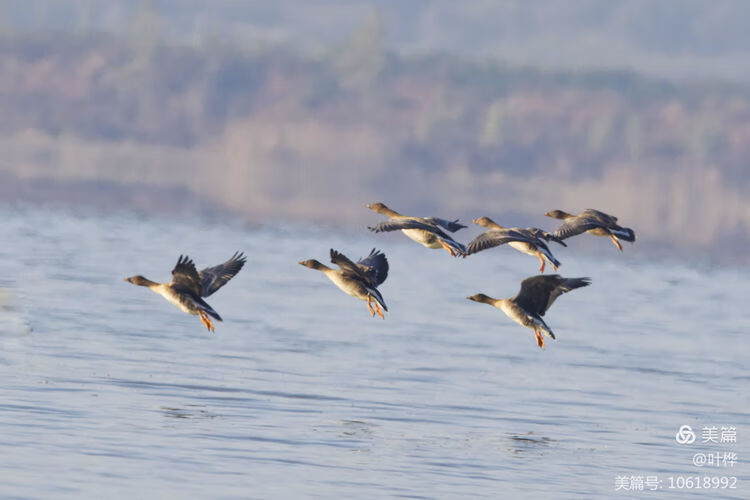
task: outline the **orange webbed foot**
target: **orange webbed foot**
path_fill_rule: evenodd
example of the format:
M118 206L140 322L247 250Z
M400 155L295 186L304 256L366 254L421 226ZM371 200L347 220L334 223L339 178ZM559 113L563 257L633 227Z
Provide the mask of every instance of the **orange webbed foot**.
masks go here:
M203 311L199 309L199 315L200 319L204 326L206 326L207 330L211 332L215 332L215 330L212 322L208 315Z
M538 346L542 349L546 348L545 347L545 343L542 335L536 330L534 330L534 332L537 342Z
M441 245L445 250L449 252L452 257L457 257L457 255L453 249L442 240L439 240L439 241Z
M375 312L371 305L371 299L370 295L368 295L367 300L367 306L369 311L374 318Z
M376 301L375 306L376 310L378 314L381 318L381 319L385 319L384 316L384 315Z

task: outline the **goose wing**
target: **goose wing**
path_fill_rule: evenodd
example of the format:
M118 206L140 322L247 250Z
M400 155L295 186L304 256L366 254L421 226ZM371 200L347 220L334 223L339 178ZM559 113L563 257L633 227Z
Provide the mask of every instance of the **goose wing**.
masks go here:
M634 231L630 228L620 226L617 222L617 217L592 209L585 209L582 215L590 219L600 222L602 227L608 230L615 236L620 239L631 242L634 242L636 238Z
M369 227L370 231L381 232L410 229L414 229L423 230L432 233L449 246L460 255L465 255L466 251L464 245L456 241L446 233L440 229L437 224L432 223L428 220L414 217L401 217L390 219L382 222L372 227Z
M538 228L530 227L523 230L532 236L541 240L548 241L553 241L567 248L567 244L559 238L550 233Z
M583 233L592 229L607 227L602 222L594 218L582 216L577 216L566 219L553 233L553 236L562 240Z
M230 259L223 263L215 266L206 268L200 271L199 275L201 282L201 296L208 297L222 287L242 269L246 261L246 257L240 252L236 252Z
M389 269L389 265L385 255L381 252L373 248L368 256L359 260L357 263L358 267L367 275L370 282L375 288L385 281L387 277Z
M591 281L590 278L564 278L559 275L540 275L523 280L521 284L521 289L517 295L513 300L528 313L543 316L549 308L560 295L573 289L589 285Z
M545 245L544 243L535 238L510 229L491 229L481 234L469 243L467 247L467 254L470 255L486 249L505 244L510 242L517 241Z
M445 233L435 224L423 219L410 217L400 217L386 220L368 229L374 232L387 232L408 229L419 229L428 231L433 233L440 237L451 238Z
M172 271L172 285L176 292L188 292L196 297L200 297L201 291L201 280L193 261L187 256L180 255L176 264Z
M585 209L581 215L592 218L601 220L603 222L612 224L616 224L618 219L617 217L607 214L598 210L592 209Z
M460 229L468 227L459 223L457 218L455 221L451 221L435 217L429 217L423 219L427 222L434 225L439 226L451 232L455 232Z
M370 283L370 279L366 271L343 254L334 249L330 249L331 263L338 265L340 269L350 277L353 278L364 281L366 283Z

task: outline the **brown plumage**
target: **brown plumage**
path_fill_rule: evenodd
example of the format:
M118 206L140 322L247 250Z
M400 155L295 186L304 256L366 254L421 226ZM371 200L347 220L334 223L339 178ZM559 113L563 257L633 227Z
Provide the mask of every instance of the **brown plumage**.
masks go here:
M541 332L555 340L555 335L543 320L544 314L561 294L590 284L590 278L565 278L558 275L539 275L522 280L520 292L514 297L509 299L496 299L480 293L466 298L478 302L485 303L502 310L508 317L520 324L533 330L539 347L544 349L545 345Z
M384 315L380 308L387 312L388 310L383 298L377 287L384 282L387 277L389 268L387 259L383 253L373 249L368 256L355 263L338 251L330 249L331 262L337 265L340 269L333 269L313 259L298 262L300 265L323 272L336 286L346 293L354 297L367 302L368 309L373 316L377 313L384 320ZM375 311L371 308L374 300Z
M137 274L124 280L136 285L147 287L163 297L186 313L199 316L203 324L210 331L215 331L210 316L219 321L223 320L216 311L201 298L211 295L224 285L241 270L246 260L242 253L236 252L229 260L216 266L206 268L198 273L193 262L189 257L180 255L177 263L172 271L172 281L168 283L156 283Z
M366 207L376 212L389 217L389 219L369 228L372 232L386 232L400 230L409 238L428 248L436 249L443 248L455 257L459 255L466 256L466 250L464 245L456 241L443 230L453 232L466 227L456 221L451 221L435 217L419 217L405 216L391 209L381 202L366 205Z
M566 245L560 240L538 228L506 228L497 224L488 217L481 217L471 221L476 224L490 229L479 235L467 245L467 256L486 249L505 244L523 253L537 257L541 263L539 272L544 272L546 259L556 271L561 264L552 254L550 249L543 239L556 241L564 246Z
M623 250L619 240L634 242L636 238L633 230L619 225L616 217L594 209L587 209L578 215L573 215L561 210L555 210L545 213L545 215L554 218L563 220L563 222L553 234L556 237L562 240L585 232L597 236L609 237L615 246L621 251Z

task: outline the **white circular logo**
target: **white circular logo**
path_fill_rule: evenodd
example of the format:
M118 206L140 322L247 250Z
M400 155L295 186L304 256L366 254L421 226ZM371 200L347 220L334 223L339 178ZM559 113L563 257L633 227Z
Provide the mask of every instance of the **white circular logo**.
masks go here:
M692 429L689 425L682 425L679 429L675 437L678 444L691 444L696 440L696 436Z

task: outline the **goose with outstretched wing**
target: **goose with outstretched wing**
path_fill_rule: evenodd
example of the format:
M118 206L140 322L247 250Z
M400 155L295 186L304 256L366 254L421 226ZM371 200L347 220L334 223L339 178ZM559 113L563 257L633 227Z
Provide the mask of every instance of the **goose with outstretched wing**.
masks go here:
M489 228L489 230L479 235L467 245L467 256L480 251L502 245L507 243L511 247L525 254L537 257L541 264L539 272L543 273L545 269L545 259L556 271L561 264L554 256L544 240L557 242L566 246L562 241L538 228L506 228L497 224L488 217L481 217L471 221L478 225Z
M383 298L377 287L384 282L388 275L389 266L385 255L381 252L373 249L368 256L355 263L338 251L330 249L331 262L340 268L336 269L327 266L314 259L297 262L306 267L323 272L336 286L346 293L354 297L367 302L368 309L373 317L376 313L384 319L383 311L388 311Z
M193 261L187 256L180 255L177 263L172 271L172 281L167 283L157 283L146 278L141 275L136 275L123 280L133 284L147 287L163 297L186 313L199 316L203 324L211 332L215 331L211 317L222 322L220 315L202 299L211 295L223 286L241 270L246 261L246 257L241 252L236 252L229 260L216 266L206 268L198 272Z
M600 236L609 237L615 246L622 252L623 248L619 240L634 242L636 238L634 231L632 229L620 226L617 222L617 217L612 216L603 212L592 209L587 209L578 215L573 215L561 210L553 210L544 214L550 217L563 220L562 224L555 231L553 235L561 240L584 233Z
M588 286L591 282L590 278L567 278L557 275L539 275L522 280L520 292L514 297L509 299L495 299L482 293L476 294L466 298L473 301L488 304L501 310L510 318L521 325L533 330L539 347L544 348L545 344L542 332L555 340L555 335L542 318L545 313L559 296L564 293L580 287Z
M466 256L466 247L444 231L454 232L467 226L460 224L457 220L451 221L435 217L421 217L405 216L389 208L381 202L366 205L366 207L376 212L389 217L390 218L368 229L374 232L386 232L400 230L409 238L428 248L435 249L443 248L453 256Z

